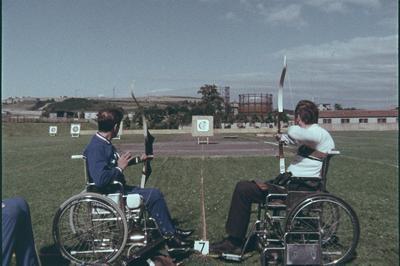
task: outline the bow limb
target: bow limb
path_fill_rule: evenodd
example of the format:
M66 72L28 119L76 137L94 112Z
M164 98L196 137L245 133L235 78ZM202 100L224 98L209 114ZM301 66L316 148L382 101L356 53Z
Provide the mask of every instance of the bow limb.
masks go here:
M140 187L143 188L147 182L149 177L150 177L152 170L151 165L151 161L153 158L153 143L155 139L150 133L148 129L146 118L144 112L144 108L140 105L135 96L133 92L133 90L131 90L131 96L134 101L138 107L139 110L142 114L142 121L144 140L145 149L145 153L147 158L143 163L141 182Z
M280 78L279 82L278 97L278 134L281 134L281 122L283 114L283 93L284 81L287 69L286 56L284 58L284 64ZM283 142L279 140L279 164L280 172L281 174L285 173L286 169L285 166L285 160L283 148Z

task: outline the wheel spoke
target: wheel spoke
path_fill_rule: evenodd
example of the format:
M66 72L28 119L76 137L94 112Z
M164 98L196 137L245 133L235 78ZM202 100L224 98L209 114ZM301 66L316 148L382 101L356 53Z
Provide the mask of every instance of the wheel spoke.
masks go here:
M110 200L104 196L92 193L82 193L71 198L63 204L64 207L58 211L55 217L53 225L53 233L63 256L74 262L79 264L92 263L109 263L116 259L123 250L127 240L127 225L124 213Z
M359 226L358 219L356 215L349 205L342 200L330 194L324 194L315 196L310 199L306 199L295 207L288 215L286 223L286 228L288 232L308 232L314 232L318 234L321 241L322 257L324 265L332 265L336 263L342 263L349 259L357 246L359 235ZM307 237L306 233L303 236L303 242L311 241Z

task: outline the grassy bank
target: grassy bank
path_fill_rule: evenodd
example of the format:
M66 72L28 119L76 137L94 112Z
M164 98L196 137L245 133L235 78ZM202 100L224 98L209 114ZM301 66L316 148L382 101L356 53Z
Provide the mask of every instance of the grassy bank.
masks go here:
M333 159L328 176L328 190L347 201L355 209L361 224L361 236L357 252L358 256L352 265L397 265L399 257L398 236L398 153L397 132L335 132L333 136L342 155ZM38 249L52 244L51 231L52 220L57 207L68 198L82 190L84 184L82 162L70 160L71 154L80 154L89 140L90 136L82 136L78 138L70 138L68 125L59 125L59 130L64 133L55 137L48 137L48 124L3 124L2 133L2 197L23 196L30 203L34 233ZM237 181L244 179L269 179L278 173L278 163L275 157L259 157L216 158L216 157L196 158L159 157L153 161L153 173L148 186L157 187L163 191L173 215L182 228L196 228L195 239L201 237L199 186L201 172L204 178L207 227L207 236L210 241L219 240L224 234L224 226L232 191ZM186 260L186 265L221 265L225 263L212 259L205 260L194 256ZM131 176L128 183L139 183L140 167L128 169L126 175ZM131 135L118 141L127 142L142 141L142 136ZM251 258L242 263L242 265L255 265L259 263L258 255L254 254ZM158 140L169 140L160 136Z

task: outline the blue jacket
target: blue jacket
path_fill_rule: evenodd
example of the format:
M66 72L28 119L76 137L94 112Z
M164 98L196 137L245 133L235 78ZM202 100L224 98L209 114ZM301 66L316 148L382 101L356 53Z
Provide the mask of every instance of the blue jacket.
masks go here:
M89 143L86 147L83 154L86 158L86 163L88 171L89 177L89 182L94 182L96 186L100 188L104 188L108 185L113 181L117 181L121 182L125 185L125 179L121 169L117 167L117 161L119 157L114 146L105 138L98 133L94 135Z

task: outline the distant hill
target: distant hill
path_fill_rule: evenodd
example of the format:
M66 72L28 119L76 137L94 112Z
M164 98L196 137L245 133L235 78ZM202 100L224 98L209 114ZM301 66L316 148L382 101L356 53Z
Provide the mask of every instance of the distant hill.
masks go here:
M67 111L71 112L84 111L96 111L108 107L120 107L127 111L134 110L138 108L131 98L114 98L92 97L87 98L67 98L62 101L56 101L42 100L38 99L34 101L32 100L9 104L4 104L3 102L2 108L6 110L34 110L32 111L44 110L48 112ZM201 100L201 98L181 96L150 96L146 97L138 97L137 99L144 107L149 106L156 105L160 107L165 107L173 103L186 102L196 102Z

